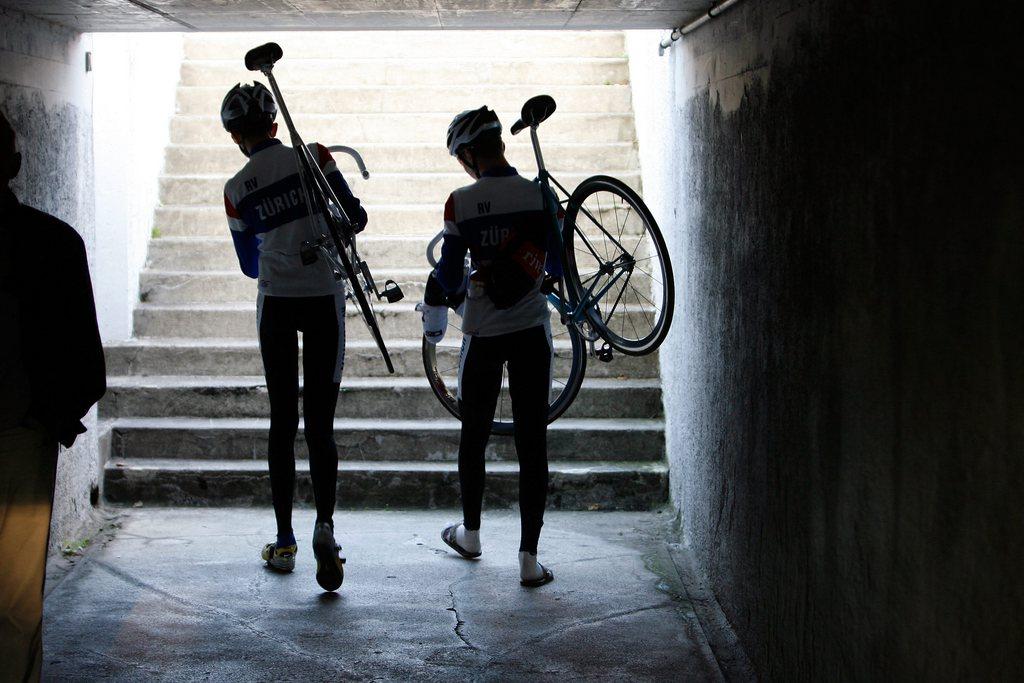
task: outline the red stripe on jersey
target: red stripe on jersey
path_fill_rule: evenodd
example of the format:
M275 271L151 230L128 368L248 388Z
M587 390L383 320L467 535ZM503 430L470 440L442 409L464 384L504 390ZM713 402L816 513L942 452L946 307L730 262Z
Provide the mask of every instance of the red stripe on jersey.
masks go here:
M321 167L325 166L328 162L334 160L329 150L324 146L316 142L318 157L318 162Z
M446 202L444 209L444 220L454 222L455 220L454 216L453 195L450 194Z
M224 198L225 209L228 217L236 219L240 219L240 216L237 210L231 202L225 193Z

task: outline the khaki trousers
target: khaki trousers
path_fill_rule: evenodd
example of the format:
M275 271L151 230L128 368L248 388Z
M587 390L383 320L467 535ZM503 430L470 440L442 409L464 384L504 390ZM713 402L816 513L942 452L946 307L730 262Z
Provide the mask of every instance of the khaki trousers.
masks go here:
M58 450L58 443L40 428L16 427L0 430L0 681L38 681L41 673L42 653L42 617L43 593L49 532Z

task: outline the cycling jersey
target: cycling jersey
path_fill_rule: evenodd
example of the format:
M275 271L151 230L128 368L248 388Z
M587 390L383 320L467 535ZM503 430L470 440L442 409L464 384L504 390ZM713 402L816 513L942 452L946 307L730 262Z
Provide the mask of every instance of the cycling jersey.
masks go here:
M331 268L321 254L315 263L307 266L302 263L300 252L303 242L312 240L314 236L293 149L273 138L253 147L247 164L225 184L225 207L241 270L248 276L259 280L259 292L272 296L321 296L344 291L344 280L335 280ZM367 219L358 199L354 197L328 150L317 142L307 146L357 230L361 230Z
M464 260L467 249L471 256L471 274L468 282L463 320L463 333L475 336L497 336L549 323L548 303L541 289L545 270L557 273L558 265L552 225L557 202L545 201L542 186L519 175L515 168L509 166L484 173L476 182L451 193L444 209L444 236L436 276L447 294L453 294L462 288L464 281ZM537 232L538 225L547 242L538 249L526 250L519 266L533 278L533 285L512 305L499 308L488 294L482 269L489 268L511 243L521 240L524 234Z

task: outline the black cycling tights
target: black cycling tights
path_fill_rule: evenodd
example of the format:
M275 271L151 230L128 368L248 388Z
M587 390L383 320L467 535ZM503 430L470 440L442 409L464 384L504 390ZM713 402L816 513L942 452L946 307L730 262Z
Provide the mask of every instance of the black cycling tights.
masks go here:
M292 532L291 520L295 482L295 442L298 426L298 347L297 332L303 332L303 401L304 435L309 453L309 464L318 522L333 522L338 464L338 455L334 437L334 417L344 356L344 295L316 297L283 297L261 296L259 307L259 337L271 409L268 457L272 497L279 534L286 535Z
M508 362L508 377L515 429L514 438L520 468L519 483L519 498L521 518L521 551L536 553L545 508L548 482L546 431L551 375L552 349L548 334L542 325L517 332L490 337L466 337L464 341L460 380L461 438L458 463L465 527L471 530L479 529L485 476L484 452L488 441L501 385L503 363Z

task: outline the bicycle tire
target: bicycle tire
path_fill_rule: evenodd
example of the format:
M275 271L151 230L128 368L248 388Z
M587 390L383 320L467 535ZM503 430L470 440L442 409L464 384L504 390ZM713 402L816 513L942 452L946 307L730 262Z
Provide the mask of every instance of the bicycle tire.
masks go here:
M564 328L569 336L571 353L568 376L559 393L549 405L547 423L552 423L568 410L578 394L586 372L587 352L584 339L574 325ZM456 391L457 378L452 382L446 381L445 374L438 370L437 353L437 345L431 343L424 337L422 341L421 351L425 374L435 396L448 413L461 421ZM499 414L492 422L492 434L503 436L510 436L514 434L514 424L509 413L508 420ZM554 362L558 357L556 349ZM506 373L503 369L503 381ZM504 386L501 391L506 392Z
M598 175L584 179L568 199L563 227L563 242L566 290L571 304L576 305L586 295L586 287L581 277L577 255L576 238L577 234L583 235L577 220L588 199L600 192L610 193L622 199L642 219L644 231L637 243L637 249L649 233L655 255L641 260L657 257L660 264L661 282L652 274L646 273L660 289L661 308L656 313L650 332L642 335L635 328L636 338L628 336L624 323L631 318L625 303L621 312L622 324L618 333L610 322L629 285L630 272L611 308L606 307L607 317L600 311L603 298L587 309L587 318L599 335L615 349L627 355L646 355L656 350L664 340L671 325L675 298L673 273L667 247L653 215L637 193L619 179ZM637 310L647 319L642 291L633 286L632 293L637 302ZM586 239L581 239L595 261L602 260ZM588 212L585 218L598 225L600 230L608 235L603 224L593 220L593 214ZM618 235L619 240L623 237L629 212L626 213ZM627 254L624 247L613 239L612 244ZM656 301L647 298L648 303L657 305ZM652 291L652 295L656 300L660 295ZM614 287L603 295L609 297Z

